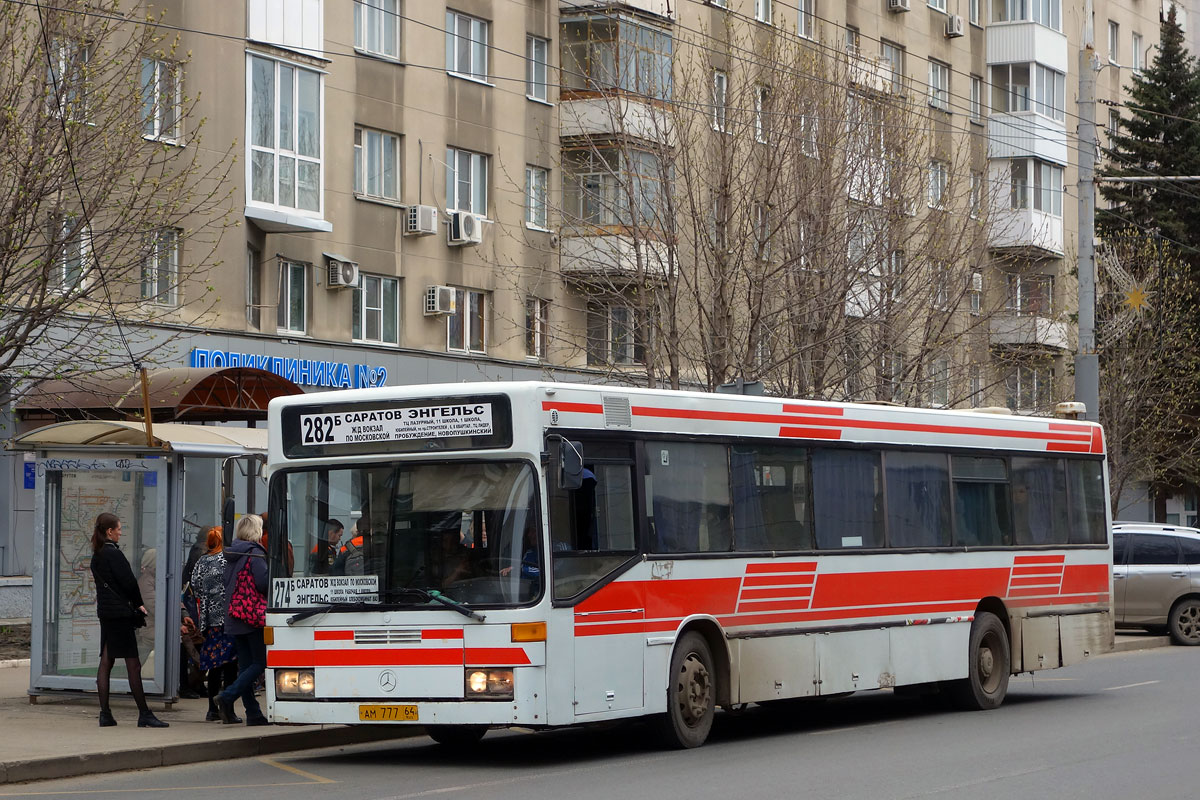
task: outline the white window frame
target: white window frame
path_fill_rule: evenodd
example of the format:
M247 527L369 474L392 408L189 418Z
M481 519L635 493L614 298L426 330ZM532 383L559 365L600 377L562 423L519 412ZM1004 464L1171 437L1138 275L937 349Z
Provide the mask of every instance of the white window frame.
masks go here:
M1053 401L1054 375L1053 365L1047 362L1042 363L1013 365L1005 379L1006 405L1014 411L1031 410L1049 407ZM1022 400L1029 400L1028 404Z
M983 81L982 77L972 74L970 77L970 121L977 124L982 124L983 120Z
M969 309L969 313L974 316L980 315L982 310L982 290L975 289L976 276L978 276L980 285L982 286L983 275L981 271L977 270L973 270L971 274L971 285L968 291Z
M528 295L525 302L525 355L527 359L542 361L548 357L549 326L549 301L535 295Z
M969 0L968 4L969 8L969 23L975 26L981 26L981 0Z
M538 230L548 230L548 203L549 169L528 164L525 169L525 223L527 227Z
M181 66L176 63L143 56L141 73L143 138L157 140L172 144L178 143L180 138L182 103L181 80Z
M816 0L797 0L796 6L797 14L797 33L802 37L811 40L815 38L815 4Z
M767 203L755 202L752 207L753 240L759 261L769 261L771 254L771 240L772 236L770 207Z
M713 130L722 133L727 132L728 124L728 74L721 70L713 69L712 74L712 94L711 98L713 109L711 124Z
M402 39L400 33L400 0L352 0L354 8L355 42L354 47L356 51L396 61L400 60L400 50Z
M548 103L549 48L551 43L546 39L530 35L526 36L526 95L528 99Z
M950 84L950 66L937 60L929 59L929 92L928 101L930 106L949 112Z
M178 303L177 291L180 255L180 230L173 228L165 228L149 234L147 244L147 256L144 264L141 285L141 298L155 305L174 308Z
M819 132L820 121L816 113L809 113L801 112L797 118L797 124L802 154L808 158L820 159Z
M246 169L246 198L248 206L287 210L298 215L323 220L325 179L324 158L324 74L292 62L269 57L259 53L247 53L247 83L246 138L248 154ZM255 115L258 99L254 91L255 61L271 67L270 145L259 143L256 136ZM316 155L299 150L300 128L305 111L301 110L299 100L302 76L309 76L307 80L316 80L317 99L313 129L316 137ZM302 166L308 171L316 169L316 209L299 207ZM281 105L284 101L280 89L284 70L290 70L288 98L286 102L290 104L288 126L285 130L290 140L285 147L281 145ZM263 184L255 179L255 163L265 164L270 160L270 200L260 197L257 191ZM291 163L290 196L283 195L283 166Z
M1116 21L1108 20L1108 62L1115 65L1120 65L1120 25Z
M360 274L359 285L353 291L352 337L354 341L368 343L398 346L400 330L400 292L399 279L394 277ZM378 336L373 337L368 334L369 316L377 318ZM376 284L375 289L378 294L378 305L369 305L370 284ZM394 335L390 338L386 335L389 314L392 318L391 325ZM391 287L391 299L389 303L387 287Z
M773 0L755 0L755 19L759 22L770 25L773 24Z
M92 254L90 229L83 221L73 217L57 217L51 223L50 237L52 241L56 240L61 243L61 250L56 257L54 268L55 285L52 290L65 294L84 288L90 278Z
M490 29L491 25L489 21L447 8L446 13L446 71L452 75L488 84L489 74L490 46ZM466 53L460 52L460 40L466 40Z
M645 363L649 342L649 328L644 317L635 306L615 303L590 303L587 310L587 335L586 358L589 366L635 366ZM602 317L604 324L603 342L596 335ZM622 342L616 341L618 325L627 339ZM599 358L601 346L603 350L603 359ZM625 317L616 320L615 316Z
M1054 291L1054 276L1049 274L1030 274L1006 273L1006 292L1005 311L1017 316L1053 317L1055 308ZM1040 302L1034 303L1029 299L1033 296L1040 298Z
M398 202L401 194L400 157L400 138L397 134L356 126L354 130L354 192L356 196ZM391 178L388 180L387 155L391 154Z
M905 93L905 69L906 47L891 41L880 39L880 59L890 64L892 91L900 96Z
M309 264L280 259L279 268L277 315L277 330L280 334L291 335L307 335L307 320L310 300L309 293L308 276ZM292 317L291 312L292 301L296 293L300 293L301 309L301 318L297 320Z
M927 6L936 11L943 13L947 13L947 4L946 0L927 0Z
M488 325L488 294L482 291L455 287L456 296L455 313L447 317L447 352L486 354ZM455 327L456 321L460 329L456 334Z
M949 405L950 397L950 384L951 362L949 356L937 356L930 361L928 368L930 405L936 407L945 407Z
M446 208L450 211L463 211L487 217L488 175L490 171L489 156L475 152L447 146L446 155ZM465 182L461 180L461 174L465 167L469 172ZM467 189L465 198L461 195L465 183Z
M247 245L246 256L246 318L247 324L256 330L262 330L261 319L262 314L261 303L261 260L259 251Z
M766 118L771 88L764 85L757 85L754 92L754 129L755 141L761 144L767 144L767 132L768 122Z
M85 69L92 55L92 48L83 42L69 38L51 39L46 76L46 108L49 113L77 121L87 121L88 91Z
M927 204L929 208L938 209L945 208L949 179L949 165L944 161L934 159L929 161L928 170L928 185Z
M1143 38L1141 34L1134 31L1131 35L1131 68L1139 73L1145 69Z

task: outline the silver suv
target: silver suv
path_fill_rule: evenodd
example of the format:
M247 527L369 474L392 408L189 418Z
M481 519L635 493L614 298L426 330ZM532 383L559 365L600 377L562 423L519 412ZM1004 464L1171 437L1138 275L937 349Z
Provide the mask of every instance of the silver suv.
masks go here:
M1119 628L1142 628L1153 631L1167 630L1175 643L1183 645L1200 645L1200 529L1149 523L1126 522L1113 524L1113 581L1115 624Z

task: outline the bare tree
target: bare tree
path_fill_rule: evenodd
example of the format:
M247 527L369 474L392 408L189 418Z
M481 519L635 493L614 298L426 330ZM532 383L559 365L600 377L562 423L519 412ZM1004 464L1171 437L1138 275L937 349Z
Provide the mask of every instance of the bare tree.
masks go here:
M163 337L150 337L144 324L160 322L187 323L201 317L216 302L205 281L216 242L224 225L229 188L223 185L231 160L229 152L206 160L197 144L202 122L193 117L195 99L185 95L181 78L185 64L176 39L164 35L139 1L123 0L42 0L39 4L9 3L0 8L0 170L0 359L0 373L12 384L30 385L48 378L68 378L152 358Z

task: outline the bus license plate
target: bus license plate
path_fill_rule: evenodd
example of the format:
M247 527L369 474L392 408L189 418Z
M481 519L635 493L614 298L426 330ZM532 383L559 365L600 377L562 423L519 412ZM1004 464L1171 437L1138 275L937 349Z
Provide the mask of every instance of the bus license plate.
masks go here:
M358 705L360 721L374 722L393 721L418 721L418 707L414 705Z

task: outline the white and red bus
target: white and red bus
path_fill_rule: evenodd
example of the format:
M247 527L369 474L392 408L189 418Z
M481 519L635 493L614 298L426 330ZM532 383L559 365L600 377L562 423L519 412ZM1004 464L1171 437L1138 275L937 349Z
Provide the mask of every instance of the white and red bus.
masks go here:
M907 685L944 691L960 706L985 710L1003 703L1011 674L1060 667L1111 648L1109 511L1103 434L1096 424L1035 417L571 384L529 382L437 385L311 394L272 400L270 410L268 713L275 723L419 724L440 742L472 743L491 726L549 727L654 715L669 743L690 748L706 740L716 708ZM345 530L336 544L327 538L332 519Z

